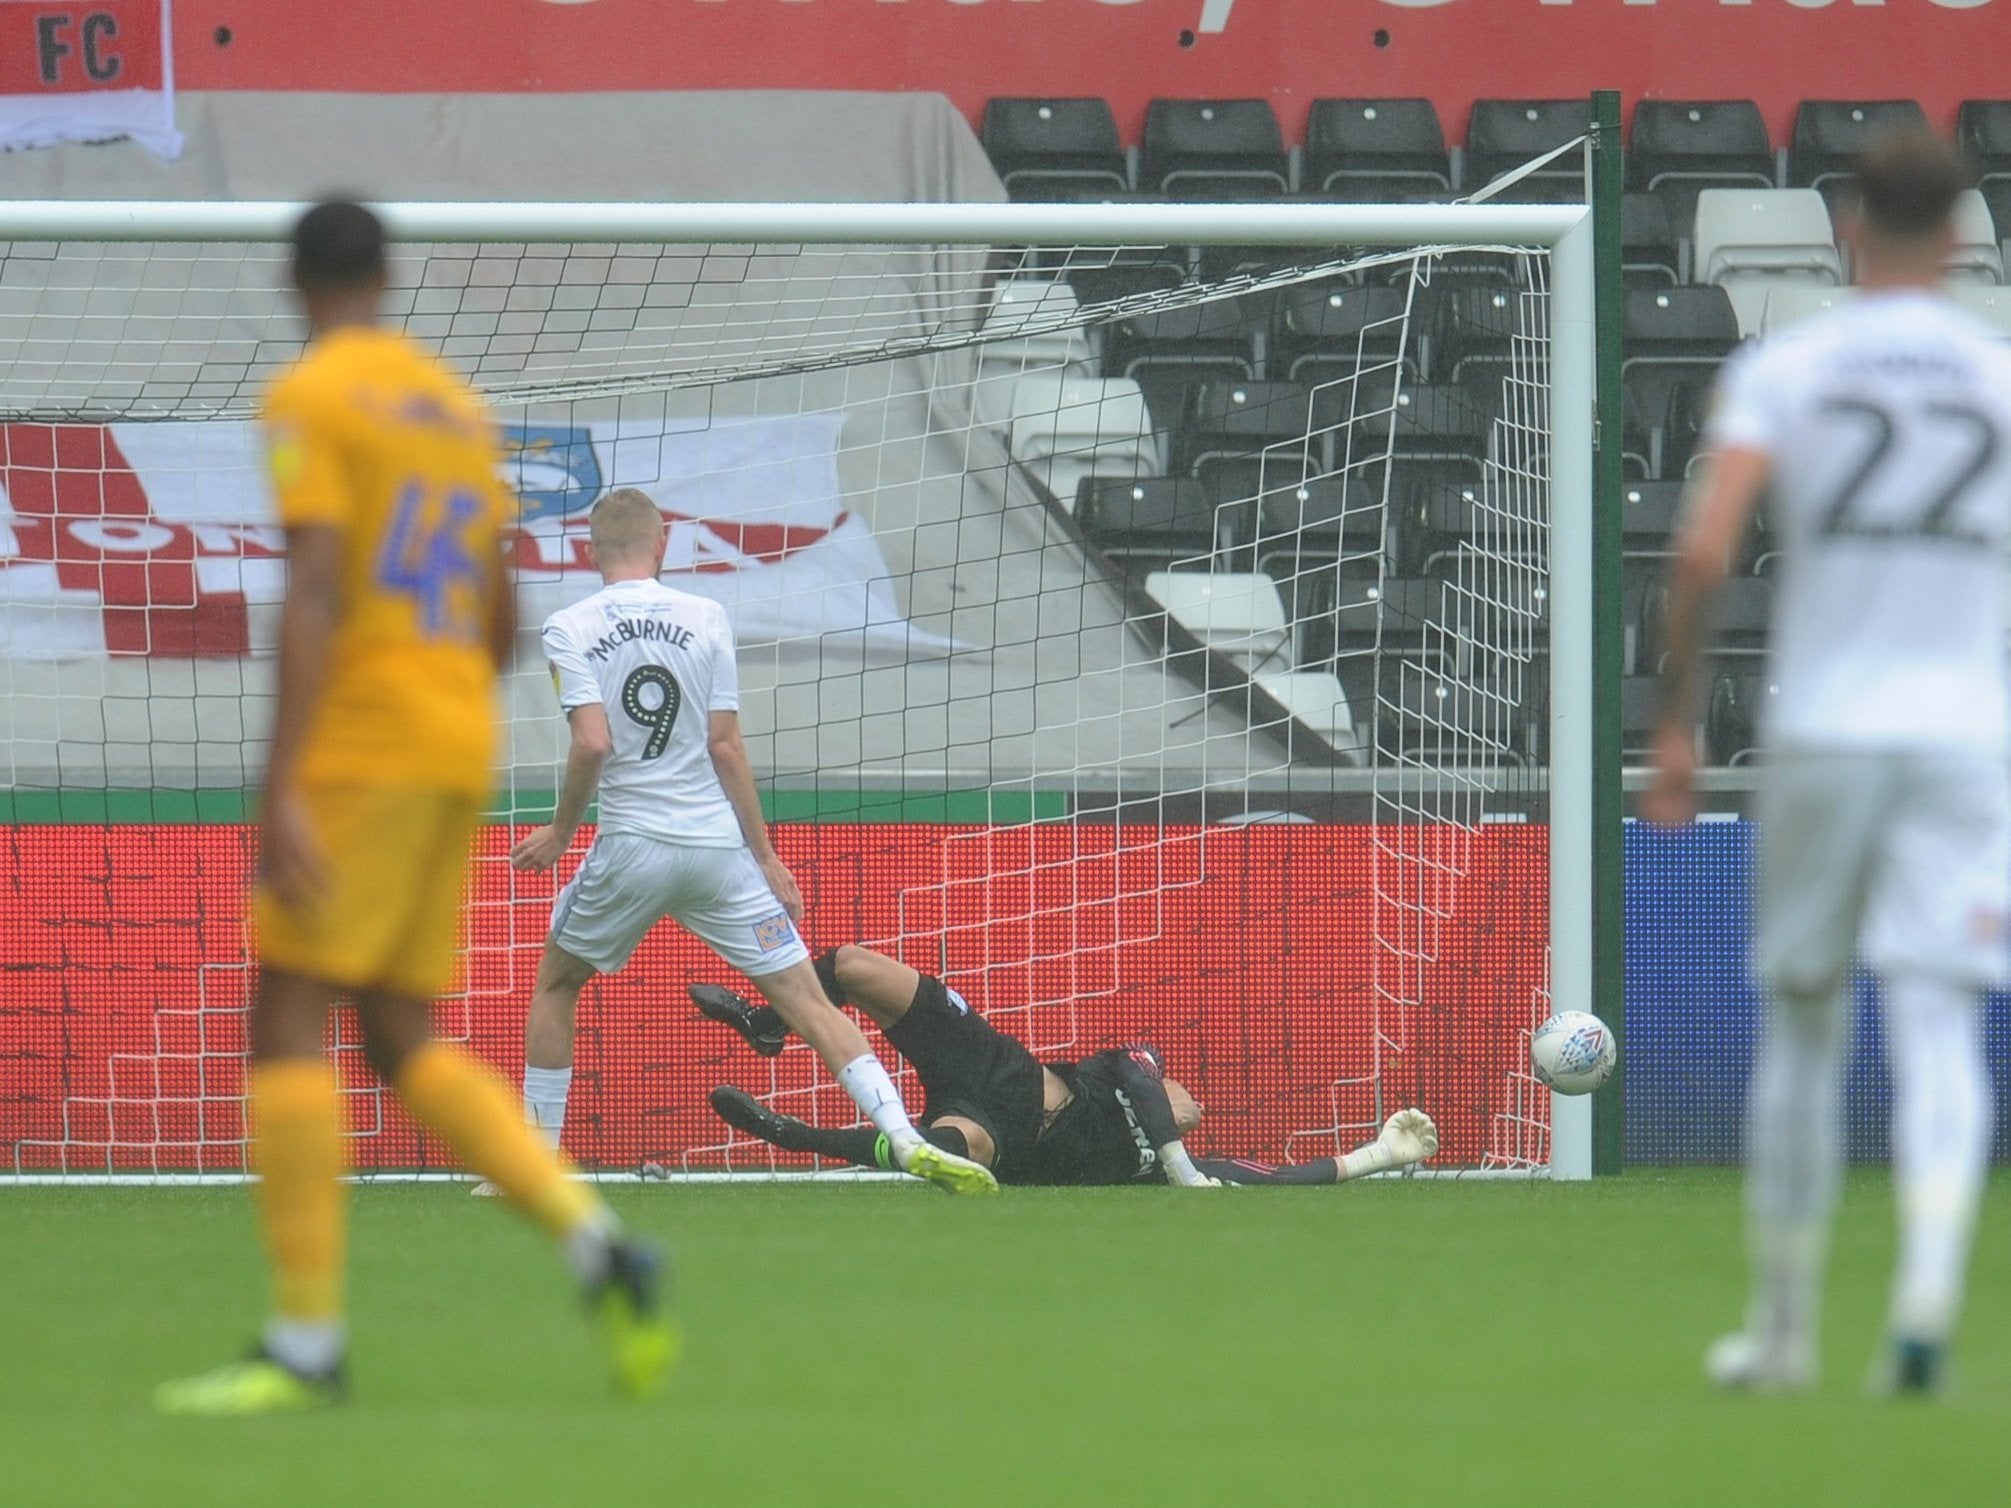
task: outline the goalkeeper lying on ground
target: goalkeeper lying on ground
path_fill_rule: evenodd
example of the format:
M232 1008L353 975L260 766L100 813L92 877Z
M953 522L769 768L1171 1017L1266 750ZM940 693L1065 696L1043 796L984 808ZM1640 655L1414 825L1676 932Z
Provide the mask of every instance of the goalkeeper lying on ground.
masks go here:
M1376 1139L1344 1156L1284 1167L1241 1159L1190 1158L1180 1139L1198 1125L1202 1110L1182 1086L1165 1076L1162 1056L1150 1043L1134 1043L1075 1062L1043 1065L1018 1041L997 1031L940 981L859 946L830 950L816 961L817 975L835 1004L855 1006L873 1019L918 1073L927 1098L921 1124L929 1142L990 1167L1002 1185L1102 1185L1161 1181L1188 1188L1235 1184L1330 1184L1413 1165L1437 1152L1436 1128L1422 1110L1404 1109L1391 1116ZM734 1086L718 1086L709 1097L714 1110L732 1126L779 1148L883 1168L893 1166L885 1139L871 1127L829 1131L777 1113ZM717 985L696 984L688 992L703 1014L734 1028L758 1054L780 1053L788 1031L776 1012Z

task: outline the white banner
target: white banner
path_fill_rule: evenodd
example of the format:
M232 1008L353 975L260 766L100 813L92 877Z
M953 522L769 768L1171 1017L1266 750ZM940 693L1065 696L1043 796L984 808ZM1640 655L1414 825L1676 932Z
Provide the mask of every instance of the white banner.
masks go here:
M0 658L53 659L103 655L230 657L271 653L284 581L281 532L274 523L257 426L241 422L118 425L0 424ZM955 643L912 628L901 613L888 566L866 519L842 507L836 457L842 414L809 414L672 428L629 424L507 426L508 478L520 496L520 525L508 544L518 574L520 614L532 624L599 586L585 555L586 509L610 486L638 486L663 509L671 530L663 580L722 602L743 645L806 640L894 658L947 655Z

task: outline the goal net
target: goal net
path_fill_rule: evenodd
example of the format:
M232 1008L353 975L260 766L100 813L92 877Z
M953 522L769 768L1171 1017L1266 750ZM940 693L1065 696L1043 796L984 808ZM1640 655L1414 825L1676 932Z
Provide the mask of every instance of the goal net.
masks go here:
M586 508L610 486L643 488L671 521L665 580L726 604L738 637L744 724L780 849L804 885L813 948L861 941L938 975L1044 1058L1150 1037L1208 1112L1195 1142L1210 1154L1298 1161L1352 1147L1404 1104L1436 1117L1447 1167L1561 1168L1525 1044L1552 1001L1585 1005L1586 889L1559 843L1579 830L1588 671L1563 644L1590 616L1579 544L1589 493L1589 272L1581 209L1557 207L1089 206L400 206L389 317L473 380L495 408L522 512L509 544L526 631L502 697L505 761L472 874L465 970L438 1023L511 1075L551 902L592 831L552 876L509 867L511 836L549 816L566 744L534 626L597 586L583 551ZM239 1176L246 1164L242 1053L255 964L246 922L283 563L253 420L261 388L300 352L303 329L283 294L286 206L9 206L0 210L0 779L9 816L0 1033L0 1173ZM690 982L745 983L668 924L583 997L567 1148L604 1171L773 1172L814 1166L731 1135L709 1112L706 1090L730 1082L809 1122L849 1125L853 1107L802 1045L763 1060L690 1007ZM364 1068L351 1023L331 1025L358 1170L404 1174L449 1166Z

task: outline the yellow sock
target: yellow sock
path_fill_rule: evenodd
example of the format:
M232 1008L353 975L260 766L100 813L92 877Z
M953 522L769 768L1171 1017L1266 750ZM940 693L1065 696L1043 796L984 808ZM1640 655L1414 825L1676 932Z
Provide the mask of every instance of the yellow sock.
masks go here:
M323 1060L289 1059L254 1065L251 1075L255 1166L262 1176L256 1194L263 1235L272 1269L275 1313L284 1319L331 1323L341 1316L347 1198L341 1180L346 1164L333 1072Z
M603 1216L603 1205L590 1189L566 1177L572 1165L523 1120L521 1109L500 1078L454 1046L433 1040L409 1055L397 1078L397 1092L416 1117L446 1141L467 1168L494 1183L506 1198L554 1234L562 1237Z

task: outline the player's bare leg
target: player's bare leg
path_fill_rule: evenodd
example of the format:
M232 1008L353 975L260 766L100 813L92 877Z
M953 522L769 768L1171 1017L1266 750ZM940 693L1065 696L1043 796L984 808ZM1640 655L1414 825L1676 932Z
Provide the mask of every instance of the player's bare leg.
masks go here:
M560 1146L572 1075L577 1004L580 993L598 971L549 939L542 953L526 1022L523 1097L526 1121L539 1129L553 1148Z

